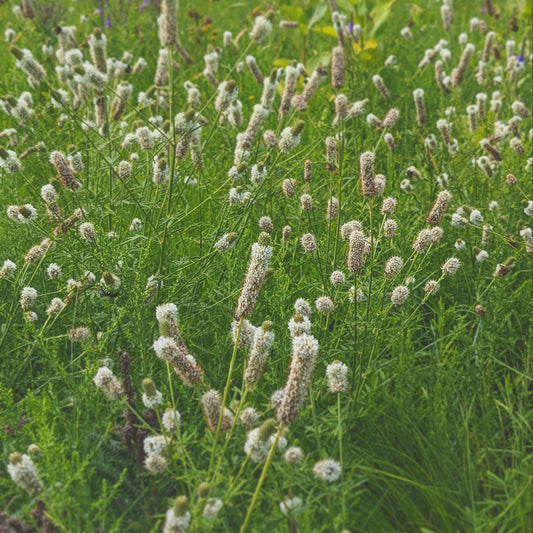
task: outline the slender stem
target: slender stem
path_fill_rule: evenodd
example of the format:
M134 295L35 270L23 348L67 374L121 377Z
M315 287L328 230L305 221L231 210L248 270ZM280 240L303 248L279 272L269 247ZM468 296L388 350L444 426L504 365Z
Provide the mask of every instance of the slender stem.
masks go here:
M233 368L235 363L238 346L244 319L241 317L239 321L238 327L233 348L233 351L229 369L226 383L223 395L220 413L214 440L211 455L209 466L209 473L213 465L214 456L217 442L219 436L222 419L229 390Z
M248 525L254 508L257 502L258 497L263 483L266 477L267 472L271 463L280 437L284 426L281 424L278 429L275 439L270 448L270 450L259 480L256 487L252 500L248 508L246 516L239 533L244 533Z
M238 421L249 389L246 387L241 397L238 408L236 410L233 422L229 430L225 440L223 449L219 457L215 471L212 478L215 482L221 466L221 464L227 450L228 445L236 425Z
M166 244L168 233L168 229L169 223L168 218L171 211L173 186L175 170L175 161L176 157L175 152L175 134L174 111L173 84L174 72L173 51L171 46L167 47L168 53L169 104L170 128L169 173L170 172L169 180L166 198L167 200L167 205L165 217L165 224L160 256L159 273L162 274L164 266Z
M339 461L341 466L342 478L344 477L343 450L343 435L342 431L341 408L341 402L340 393L337 393L337 405L338 425L337 432L338 430L339 450ZM345 491L342 491L342 509L341 524L344 524L345 516Z
M310 383L309 388L309 394L312 412L313 423L317 444L317 448L321 456L321 444L319 436L318 423L317 418L313 391L312 387L312 383Z

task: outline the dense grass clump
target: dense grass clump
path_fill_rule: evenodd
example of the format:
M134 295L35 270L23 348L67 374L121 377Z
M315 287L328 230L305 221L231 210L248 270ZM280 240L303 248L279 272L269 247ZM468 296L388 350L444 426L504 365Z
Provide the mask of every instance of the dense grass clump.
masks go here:
M532 530L532 296L533 210L531 5L499 2L308 0L259 4L164 0L42 2L26 0L0 4L3 39L0 43L0 465L0 532L282 531L297 532L524 532Z

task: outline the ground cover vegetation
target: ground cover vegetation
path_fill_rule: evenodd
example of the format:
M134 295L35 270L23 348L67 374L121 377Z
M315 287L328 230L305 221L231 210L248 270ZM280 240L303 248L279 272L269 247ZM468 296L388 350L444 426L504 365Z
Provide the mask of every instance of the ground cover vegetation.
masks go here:
M309 0L263 3L159 0L0 2L0 201L0 532L278 531L301 532L524 532L532 529L532 259L533 248L531 3L523 2Z

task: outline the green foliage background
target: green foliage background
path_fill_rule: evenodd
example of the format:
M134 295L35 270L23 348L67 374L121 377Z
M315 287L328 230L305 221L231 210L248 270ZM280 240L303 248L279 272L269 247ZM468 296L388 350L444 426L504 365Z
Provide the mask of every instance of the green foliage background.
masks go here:
M218 124L212 102L201 111L209 121L202 134L205 168L196 170L188 158L177 165L181 176L194 176L199 182L194 189L176 181L170 213L165 215L166 190L152 185L150 156L142 153L129 182L109 181L110 169L128 156L117 128L107 138L80 128L78 115L58 128L60 110L52 108L47 87L31 91L37 116L20 128L18 153L42 140L47 148L23 160L23 177L2 173L0 180L0 260L11 259L19 265L15 278L0 281L0 425L13 429L0 432L2 465L10 453L36 442L43 452L36 466L47 488L43 495L51 520L63 531L160 531L164 513L177 495L187 494L197 512L194 488L206 475L213 436L206 430L197 395L172 376L150 348L157 335L155 303L145 304L145 281L159 270L165 224L169 233L159 302L176 302L183 337L215 390L224 389L232 348L229 327L261 215L273 219L274 273L263 290L251 321L273 320L276 340L265 378L248 402L270 418L270 394L283 386L290 359L290 339L286 326L297 297L313 301L324 293L335 299L336 311L327 317L313 315L313 332L321 344L312 389L316 420L309 401L290 430L289 444L303 447L305 461L292 467L277 456L264 484L252 524L253 531L288 531L288 523L277 505L290 493L304 501L297 531L476 531L523 532L531 530L531 485L532 267L518 230L532 224L523 211L525 198L531 199L531 175L524 170L525 160L505 145L502 170L491 180L469 162L481 154L477 141L491 134L496 117L490 115L477 132L469 133L465 110L480 90L473 74L473 60L462 87L445 96L435 84L433 67L416 69L424 51L446 37L455 66L461 53L458 36L478 10L478 4L456 2L454 23L448 35L443 31L437 2L364 2L337 0L340 9L362 25L363 49L347 49L346 83L342 91L351 101L369 98L368 110L382 118L391 106L400 109L400 119L393 132L398 149L390 153L379 132L358 118L332 129L334 90L325 82L311 101L300 147L279 159L260 142L251 160L275 163L253 206L230 207L227 200L236 131ZM39 50L57 24L77 24L79 42L109 16L108 55L120 58L125 49L148 60L148 67L132 80L131 118L149 118L149 109L135 109L136 93L151 86L158 52L157 6L116 0L102 3L103 15L95 14L99 2L39 2L34 20L13 17L10 1L0 6L0 26L16 29L18 46L31 49L47 70L49 83L56 84L52 61ZM139 406L142 378L151 377L169 402L172 393L183 420L182 440L173 447L169 470L155 478L139 470L124 448L115 427L122 424L123 403L108 401L91 382L103 357L118 361L123 349L130 353ZM239 34L238 47L222 50L219 79L227 77L249 41L254 3L182 1L179 10L180 37L194 60L174 74L173 98L176 111L187 109L184 81L197 83L204 104L214 92L201 73L207 45L221 46L223 30ZM397 196L398 238L380 242L371 268L367 263L358 285L368 290L372 271L373 297L359 305L356 322L348 294L353 278L339 289L328 282L331 271L344 268L346 246L337 234L341 223L357 218L366 229L380 225L379 201L374 201L373 216L358 187L359 154L368 149L376 152L376 171L387 175L386 195ZM335 42L326 1L304 0L287 4L274 0L274 35L264 44L249 47L264 74L297 58L310 70L328 62ZM411 244L439 192L436 176L445 171L450 177L453 210L462 205L480 208L494 230L486 263L474 260L481 232L472 226L462 230L443 222L444 238L423 260L413 261L411 295L404 306L391 308L387 294L401 281L382 277L383 265L390 255L411 256ZM65 150L73 143L84 157L83 188L76 196L61 192L61 206L68 214L80 204L99 232L96 248L84 243L73 230L37 266L30 266L20 279L25 252L51 232L38 191L54 174L48 159L51 150ZM114 299L89 290L46 327L25 322L19 303L21 287L31 285L40 293L35 311L43 318L50 298L64 295L67 278L81 279L84 272L116 271L117 262L122 260L120 295ZM336 398L326 390L325 366L338 358L353 370L352 393L342 397L343 479L327 487L312 476L312 464L325 457L339 458ZM250 465L212 527L212 531L236 531L241 524L261 469ZM500 3L501 18L485 18L503 49L506 39L527 40L531 52L531 13L525 5ZM422 142L448 106L455 106L454 133L461 151L453 158L442 145L431 160ZM0 470L0 507L30 524L33 499L14 486L3 466ZM315 207L308 217L300 211L298 197L284 198L280 186L284 178L296 178L301 193L303 160L313 160L312 193ZM223 498L243 459L244 428L237 430L212 495ZM0 44L0 96L29 90L4 42ZM422 301L425 281L439 277L442 261L457 253L463 264L457 276L442 280L439 295ZM325 170L323 151L325 137L343 132L342 163L338 174ZM235 75L246 121L262 90L247 72ZM506 110L518 95L531 109L531 62L516 88L506 81L501 90ZM4 215L7 205L33 203L41 215L33 227L17 226ZM412 90L423 87L429 116L427 130L416 125ZM411 164L423 173L412 194L400 191L399 184ZM223 255L213 251L213 243L229 230L239 233L236 246ZM297 238L308 231L316 235L320 252L313 257L303 254ZM91 342L80 345L67 340L66 331L81 325L92 330ZM340 198L340 220L332 223L323 216L331 194ZM390 102L382 100L371 82L379 72L393 95ZM238 400L245 354L240 352L230 396ZM60 280L48 280L45 267L52 261L63 266ZM508 260L515 266L504 278L493 277L495 265ZM292 122L279 123L273 111L263 128L278 131ZM531 117L520 126L529 158ZM298 20L299 29L283 30L276 26L280 19ZM281 243L281 228L290 223L294 234L286 246ZM411 44L400 37L400 29L410 23L415 39ZM127 232L133 216L144 220L141 233ZM382 63L390 53L398 57L398 65L387 70ZM17 126L11 117L1 114L0 129ZM503 182L509 171L519 179L514 189ZM477 33L470 38L479 52L485 39ZM514 7L519 31L507 27ZM452 244L461 237L468 245L459 253ZM479 303L488 310L483 320L473 308ZM487 209L490 200L500 203L496 212ZM105 238L109 230L119 233L116 241ZM354 352L354 323L359 338Z

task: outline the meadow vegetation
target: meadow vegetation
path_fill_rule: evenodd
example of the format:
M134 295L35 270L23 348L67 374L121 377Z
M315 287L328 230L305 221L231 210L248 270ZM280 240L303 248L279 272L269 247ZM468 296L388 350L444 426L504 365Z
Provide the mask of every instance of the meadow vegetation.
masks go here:
M237 532L524 532L532 530L533 212L531 2L310 0L262 3L182 0L34 1L0 2L0 355L0 532Z

